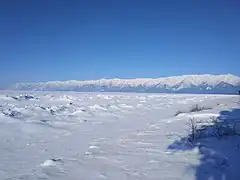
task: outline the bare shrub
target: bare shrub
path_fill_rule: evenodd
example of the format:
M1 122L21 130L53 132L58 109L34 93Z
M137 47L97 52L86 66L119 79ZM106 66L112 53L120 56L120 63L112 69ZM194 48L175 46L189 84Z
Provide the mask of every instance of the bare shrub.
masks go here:
M215 137L219 139L223 138L222 137L238 135L239 134L237 125L238 126L240 127L240 122L230 121L222 121L219 119L215 117L210 117L211 121L206 124L202 124L201 122L197 122L194 118L190 118L189 121L189 132L187 140L192 143L196 141L197 140L210 137Z
M174 115L174 116L178 116L179 114L186 113L182 111L177 111Z
M178 116L179 114L186 113L199 112L204 110L208 110L213 109L211 107L207 107L201 106L197 104L196 104L191 107L190 108L190 109L183 111L185 110L180 110L175 113L174 116Z
M197 138L197 128L198 130L197 124L194 118L190 118L189 125L189 129L190 133L189 131L189 136L188 140L191 142L194 142Z
M211 118L213 123L213 125L215 129L215 133L217 136L217 137L221 138L223 136L232 136L237 134L237 128L238 122L233 121L229 120L221 121L219 119L215 118Z
M190 108L189 112L199 112L205 110L209 110L213 108L201 106L198 104L196 104L194 105Z
M193 105L189 111L190 112L195 112L202 111L202 108L197 104L195 105Z
M211 120L212 125L210 126L213 126L214 130L213 131L214 135L218 138L222 138L221 137L223 133L222 130L223 132L223 127L221 123L219 122L218 118L212 117L210 118Z
M207 123L209 124L207 125L197 126L197 130L198 138L215 137L219 138L219 139L226 136L230 136L237 135L237 124L235 121L227 120L223 121L215 117L210 117L211 121Z

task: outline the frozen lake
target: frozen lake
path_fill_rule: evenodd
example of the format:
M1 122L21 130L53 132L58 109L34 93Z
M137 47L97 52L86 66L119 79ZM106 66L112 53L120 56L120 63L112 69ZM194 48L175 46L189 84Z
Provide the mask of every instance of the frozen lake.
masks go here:
M238 135L224 137L220 139L215 137L204 138L193 144L187 145L180 140L189 135L189 118L197 122L206 122L214 118L234 120L240 118L240 100L238 96L222 95L164 94L118 93L85 93L63 92L2 92L0 94L0 180L38 180L106 180L172 180L211 179L236 180L240 179L240 156L240 139ZM202 108L194 112L193 108L197 105Z

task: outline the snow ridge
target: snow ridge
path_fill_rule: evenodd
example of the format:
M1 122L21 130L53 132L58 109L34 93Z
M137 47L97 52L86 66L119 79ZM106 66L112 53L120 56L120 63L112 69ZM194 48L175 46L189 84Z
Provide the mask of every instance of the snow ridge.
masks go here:
M231 74L215 75L205 74L200 75L187 75L167 77L157 78L156 79L150 78L124 79L120 79L116 78L112 79L88 80L84 81L71 80L67 81L54 81L34 83L18 83L11 89L18 90L44 91L69 91L92 92L104 91L109 92L152 92L171 93L175 92L180 93L218 93L222 94L231 93L237 93L240 88L240 77L235 76Z

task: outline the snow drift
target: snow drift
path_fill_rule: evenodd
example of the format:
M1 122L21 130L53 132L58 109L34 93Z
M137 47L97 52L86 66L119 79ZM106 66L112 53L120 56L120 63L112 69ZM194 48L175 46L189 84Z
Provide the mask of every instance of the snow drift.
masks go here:
M174 92L179 93L211 93L228 94L237 93L240 89L240 78L236 76L230 74L222 75L216 75L204 74L202 75L187 75L168 77L158 78L154 79L150 78L124 79L105 79L95 80L79 81L75 80L63 81L54 81L34 83L18 83L11 89L18 90L22 90L45 91L69 91L92 92L97 92L101 91L112 92L149 92L172 93Z

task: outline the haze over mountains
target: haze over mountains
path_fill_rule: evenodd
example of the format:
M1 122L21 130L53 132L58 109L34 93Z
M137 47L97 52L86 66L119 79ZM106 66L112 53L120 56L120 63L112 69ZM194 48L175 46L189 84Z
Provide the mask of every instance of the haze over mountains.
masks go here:
M166 93L205 93L236 94L240 89L240 77L235 76L231 74L216 75L205 74L201 75L187 75L167 77L158 78L154 79L150 78L124 79L107 79L93 80L79 81L75 80L63 81L54 81L34 83L18 83L14 85L13 90L18 90L41 91L68 91L91 92L105 91L108 92L143 92Z

